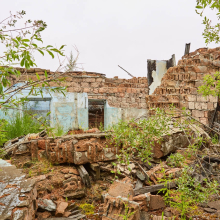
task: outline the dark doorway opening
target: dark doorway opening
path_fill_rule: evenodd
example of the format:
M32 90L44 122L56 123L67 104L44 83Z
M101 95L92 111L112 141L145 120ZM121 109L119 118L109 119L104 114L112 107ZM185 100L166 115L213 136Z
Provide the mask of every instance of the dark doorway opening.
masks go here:
M104 108L105 100L88 100L88 106L89 122L89 128L95 128L104 127Z

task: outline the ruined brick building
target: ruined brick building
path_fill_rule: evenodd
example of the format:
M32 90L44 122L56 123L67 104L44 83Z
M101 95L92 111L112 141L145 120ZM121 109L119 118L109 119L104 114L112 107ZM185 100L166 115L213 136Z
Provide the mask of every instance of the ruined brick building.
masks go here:
M203 77L208 74L212 75L220 70L220 47L214 49L202 48L197 50L182 57L177 66L169 68L163 77L161 83L161 85L156 88L152 95L146 96L146 100L148 107L148 109L154 107L167 107L172 104L179 108L185 107L187 109L191 112L192 116L199 120L203 123L208 125L212 120L213 112L217 105L217 98L212 96L206 98L197 92L198 88L203 82Z
M110 78L106 78L104 74L89 72L72 72L64 74L66 81L62 82L59 86L67 86L67 96L55 93L52 96L45 91L43 97L30 96L29 101L26 106L39 115L46 115L50 110L51 114L48 117L51 126L62 125L65 131L72 129L97 127L101 124L106 128L116 123L120 120L128 120L147 115L148 111L151 107L167 107L172 103L178 108L184 107L190 111L193 117L208 125L212 120L213 112L217 105L217 98L210 96L206 98L197 92L199 86L203 83L202 79L207 74L213 75L220 67L220 48L210 49L204 47L182 57L182 58L175 67L175 56L173 55L171 59L166 61L156 61L148 60L148 70L150 68L159 76L154 79L148 72L148 78L142 77L127 79L119 79L118 77ZM18 82L22 83L28 79L37 80L36 71L43 80L45 70L37 68L31 69L24 73L24 69L18 68L22 74ZM149 85L154 84L152 87L153 94L149 95ZM18 94L17 98L21 97L30 91L26 89L23 94ZM57 84L50 82L51 87L57 86ZM47 69L49 75L55 74ZM158 78L160 82L153 82L153 80ZM0 116L4 117L1 111ZM152 81L148 83L148 79Z
M46 116L48 112L52 112L48 117L51 126L55 126L59 124L64 127L64 131L81 128L86 129L99 126L101 124L106 128L116 123L120 120L128 120L146 115L147 111L147 106L145 98L148 93L148 85L146 77L141 77L129 79L119 79L118 77L110 78L106 78L104 74L89 72L69 72L61 77L65 77L65 81L61 82L60 86L67 87L66 97L59 93L48 94L45 90L43 97L39 96L28 96L29 101L26 105L27 108L32 110L35 114ZM18 83L22 83L30 79L37 80L36 72L43 80L45 70L37 68L29 69L25 74L23 68L17 68L21 73ZM19 98L29 93L29 90L25 90L21 94L17 94L16 97ZM50 86L53 87L57 86L57 83L51 81ZM55 74L49 70L47 70L48 75ZM0 116L4 117L1 111Z

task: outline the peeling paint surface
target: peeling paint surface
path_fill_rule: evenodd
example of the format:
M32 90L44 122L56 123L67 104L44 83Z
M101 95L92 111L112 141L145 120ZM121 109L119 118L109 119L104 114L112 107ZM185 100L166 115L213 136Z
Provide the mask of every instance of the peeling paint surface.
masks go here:
M79 93L67 92L65 97L59 93L54 93L53 92L51 96L45 89L43 92L43 98L40 96L29 96L28 98L30 101L26 106L35 112L40 112L44 116L49 112L48 120L50 121L50 126L55 128L59 125L63 127L64 132L68 132L70 130L78 129L82 129L86 130L89 126L88 101L88 93ZM142 113L147 113L147 109L129 108L118 108L109 106L107 100L103 99L104 103L104 128L106 129L117 123L122 119L124 120L128 120L139 117ZM6 115L3 111L0 111L0 118L4 118L4 119L8 120L18 111L9 110ZM21 94L16 94L16 98L18 99L28 94L29 90L22 91L23 95ZM19 113L22 114L22 112Z
M167 62L165 61L161 61L157 60L156 63L156 70L153 70L152 73L153 81L151 85L149 86L150 92L149 90L149 94L152 94L154 91L161 83L162 78L165 73L166 73L167 69Z

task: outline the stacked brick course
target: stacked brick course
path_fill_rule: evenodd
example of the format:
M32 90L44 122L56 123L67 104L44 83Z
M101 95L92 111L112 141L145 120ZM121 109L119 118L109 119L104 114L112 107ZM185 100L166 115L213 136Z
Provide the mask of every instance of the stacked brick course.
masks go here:
M146 77L141 77L129 79L119 79L118 77L110 78L106 78L104 74L95 73L91 72L73 72L64 74L66 81L62 82L59 86L66 86L68 92L83 93L83 92L88 94L89 99L103 99L107 100L109 105L113 107L124 108L136 108L143 109L147 107L145 97L149 94L148 89L148 82ZM17 68L22 74L19 80L20 82L30 80L28 79L37 80L36 73L40 76L40 79L44 79L44 69L35 68L26 71L25 73L23 68ZM52 76L54 73L47 69L48 76ZM50 82L51 87L58 85L54 82Z
M217 72L215 71L220 71L220 47L214 49L202 48L197 50L182 57L177 66L169 68L165 74L163 78L159 87L157 87L153 94L146 96L147 108L160 107L164 108L169 106L170 104L174 104L178 108L186 107L191 112L192 116L199 120L205 124L209 124L213 111L217 105L217 98L210 96L206 98L197 92L199 86L203 85L203 77L208 74L213 76Z

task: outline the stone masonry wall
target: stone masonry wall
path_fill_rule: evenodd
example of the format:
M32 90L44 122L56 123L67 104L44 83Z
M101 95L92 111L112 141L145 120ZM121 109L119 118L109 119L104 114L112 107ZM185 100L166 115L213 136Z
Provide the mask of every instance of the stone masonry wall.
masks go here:
M197 92L199 86L203 85L203 77L208 74L213 76L217 72L215 71L220 71L220 47L214 49L202 48L197 50L182 57L177 66L169 68L165 74L163 78L160 86L156 88L156 89L152 95L147 95L146 98L147 108L160 107L164 108L169 106L170 104L174 104L178 108L186 107L191 112L192 116L199 120L205 124L209 124L212 118L213 112L217 105L217 98L210 96L206 98Z
M89 99L105 99L111 107L126 108L134 108L145 109L147 106L145 99L146 95L148 95L148 82L146 77L142 77L127 79L119 79L118 77L110 78L106 78L104 74L95 73L91 72L72 72L64 74L66 81L62 82L59 86L66 86L68 92L84 93L88 94ZM37 72L41 79L44 79L44 69L34 68L26 71L25 73L23 68L16 68L21 71L21 76L19 82L30 80L28 79L37 80L36 74ZM54 73L47 69L48 76L52 76ZM51 82L49 86L57 86L57 83ZM14 81L17 79L13 79Z

